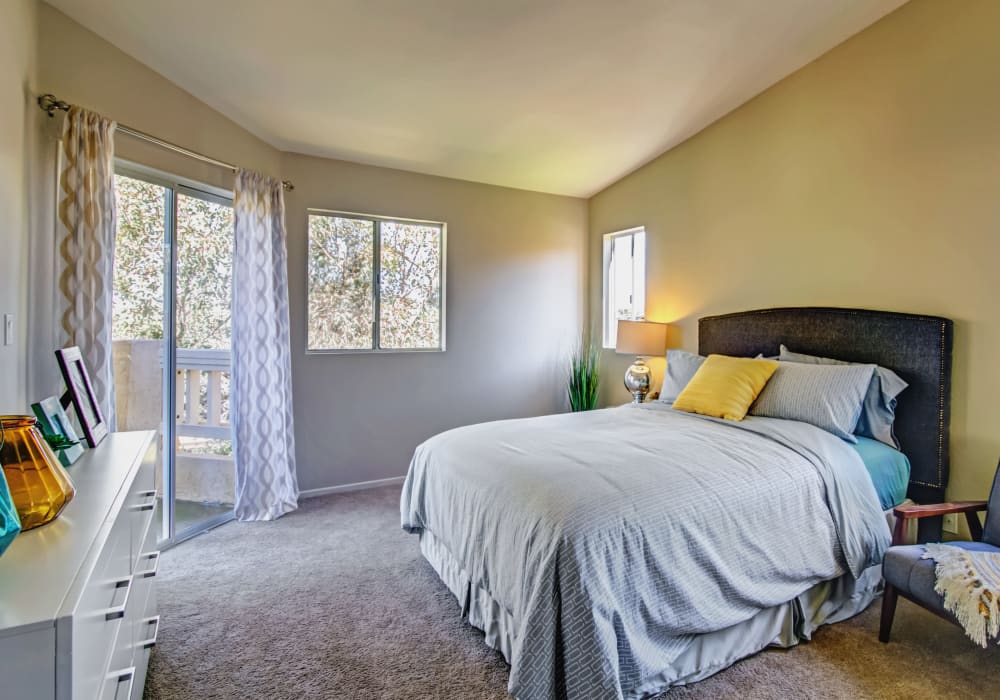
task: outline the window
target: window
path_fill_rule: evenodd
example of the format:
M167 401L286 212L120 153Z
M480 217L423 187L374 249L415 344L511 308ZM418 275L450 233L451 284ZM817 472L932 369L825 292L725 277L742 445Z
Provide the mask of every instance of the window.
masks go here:
M638 320L645 316L645 229L640 227L623 231L604 235L603 240L604 285L603 290L603 344L605 348L614 348L616 344L618 320Z
M123 165L117 168L115 182L117 225L114 271L114 299L112 317L112 336L114 340L163 339L165 278L164 244L171 244L175 250L173 293L177 348L230 351L231 339L232 256L234 228L232 198L174 182L166 176ZM166 236L169 221L173 229Z
M308 329L307 350L312 351L379 351L444 350L444 281L445 225L438 223L336 213L310 212L309 217L308 270Z

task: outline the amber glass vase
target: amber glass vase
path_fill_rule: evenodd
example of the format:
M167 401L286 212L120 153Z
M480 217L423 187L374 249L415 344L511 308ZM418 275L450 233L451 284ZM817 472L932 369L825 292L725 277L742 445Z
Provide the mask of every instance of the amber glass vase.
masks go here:
M0 450L0 459L13 501L25 531L53 520L73 497L75 490L66 472L36 426L37 419L31 416L0 416L3 429L4 444Z

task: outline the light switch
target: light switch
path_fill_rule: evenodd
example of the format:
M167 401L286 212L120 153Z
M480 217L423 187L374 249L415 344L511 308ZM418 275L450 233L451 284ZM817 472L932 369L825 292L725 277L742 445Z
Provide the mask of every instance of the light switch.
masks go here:
M15 317L13 313L5 313L3 316L3 341L4 345L11 345L14 343Z

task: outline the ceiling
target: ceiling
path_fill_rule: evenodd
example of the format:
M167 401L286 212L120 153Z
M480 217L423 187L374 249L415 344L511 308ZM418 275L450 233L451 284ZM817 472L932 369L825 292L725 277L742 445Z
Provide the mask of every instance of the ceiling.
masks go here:
M905 2L901 0L337 0L288 0L252 3L242 0L139 2L135 0L47 0L52 5L281 150L310 154L543 192L588 197L683 140Z

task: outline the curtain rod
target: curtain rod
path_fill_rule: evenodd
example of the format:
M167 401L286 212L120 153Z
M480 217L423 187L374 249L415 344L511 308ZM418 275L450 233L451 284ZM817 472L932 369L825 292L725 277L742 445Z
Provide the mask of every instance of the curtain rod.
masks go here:
M118 123L117 131L191 158L236 172L239 168L229 163L218 160L158 138L127 126ZM59 100L52 94L44 94L38 97L37 102L40 108L47 113L49 117L53 117L55 111L69 111L71 105L65 101ZM294 184L287 180L281 180L284 190L294 190Z

